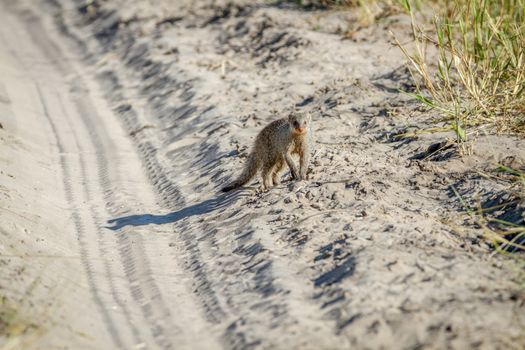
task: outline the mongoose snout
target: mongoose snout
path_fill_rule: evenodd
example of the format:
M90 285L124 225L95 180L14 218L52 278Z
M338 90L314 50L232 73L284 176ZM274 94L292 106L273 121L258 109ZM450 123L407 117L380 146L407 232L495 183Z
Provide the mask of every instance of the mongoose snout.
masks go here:
M260 168L263 182L262 188L267 189L279 183L279 173L284 167L285 162L288 165L293 179L302 180L307 178L307 172L310 154L311 134L310 130L311 118L309 114L302 112L294 111L286 118L280 119L272 122L268 125L257 135L254 146L249 156L244 169L240 176L233 182L222 190L226 192L241 186L250 181ZM298 170L292 158L292 154L298 154L300 163Z

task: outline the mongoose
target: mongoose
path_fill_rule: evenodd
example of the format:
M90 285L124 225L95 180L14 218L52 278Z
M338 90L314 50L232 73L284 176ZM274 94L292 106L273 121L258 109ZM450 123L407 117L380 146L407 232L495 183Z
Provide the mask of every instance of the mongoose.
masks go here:
M225 192L235 189L245 184L253 178L260 168L263 182L262 189L266 190L279 183L279 173L284 166L285 161L289 168L293 179L302 180L307 178L307 172L310 154L311 132L311 119L309 115L305 113L301 113L294 111L286 118L280 119L272 122L264 128L257 136L252 150L248 158L243 171L239 177L229 185L221 189ZM299 171L292 158L291 154L298 154L300 159Z

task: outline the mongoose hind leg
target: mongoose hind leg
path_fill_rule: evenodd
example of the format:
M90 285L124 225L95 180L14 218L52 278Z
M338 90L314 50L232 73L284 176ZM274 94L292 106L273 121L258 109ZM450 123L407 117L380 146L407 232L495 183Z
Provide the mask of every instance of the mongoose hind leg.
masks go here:
M271 188L273 185L273 184L270 172L269 174L268 172L263 178L263 188L267 190Z
M273 167L274 169L274 164L268 162L263 165L261 175L262 173L263 184L263 188L267 190L273 186L272 173Z
M274 186L279 184L280 183L279 174L283 168L284 166L284 160L283 158L279 158L274 166L273 170L272 171L272 178L273 184Z

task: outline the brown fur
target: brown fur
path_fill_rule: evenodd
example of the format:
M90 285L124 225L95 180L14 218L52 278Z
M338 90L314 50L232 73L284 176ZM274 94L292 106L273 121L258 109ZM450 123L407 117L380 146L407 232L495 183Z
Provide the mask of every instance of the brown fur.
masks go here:
M260 168L263 182L263 189L267 189L279 183L279 173L284 168L284 164L287 164L294 179L299 180L306 179L310 153L311 133L310 126L311 120L309 115L294 112L286 119L281 119L274 121L268 125L257 135L254 146L249 156L243 171L239 177L229 185L222 189L225 192L232 190L245 184L253 178ZM293 154L299 154L300 166L298 170L291 156ZM302 134L298 131L302 129Z

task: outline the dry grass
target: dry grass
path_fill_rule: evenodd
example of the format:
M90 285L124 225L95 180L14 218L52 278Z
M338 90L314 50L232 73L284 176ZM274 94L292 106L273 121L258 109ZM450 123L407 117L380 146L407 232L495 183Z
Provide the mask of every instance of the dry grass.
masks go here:
M497 169L491 173L478 173L482 176L491 181L503 182L507 184L506 194L509 199L495 205L489 206L483 205L479 200L475 205L469 204L459 193L453 185L449 185L473 223L479 228L485 239L492 243L496 251L506 253L525 252L525 225L523 225L523 220L515 222L506 221L501 219L502 213L516 213L515 217L521 217L520 212L525 212L525 173L521 170L499 165Z
M403 5L411 17L414 49L410 50L405 46L397 43L410 62L413 76L417 86L417 91L413 96L428 106L440 112L444 120L448 121L449 128L455 131L459 143L466 140L468 128L483 127L485 132L525 134L525 43L524 0L511 0L439 1L433 20L434 30L430 32L424 29L422 24L416 18L416 11L409 0L402 0ZM428 48L434 48L438 55L428 55Z

